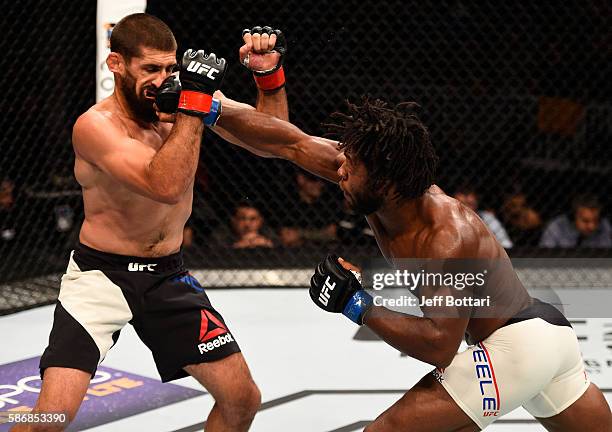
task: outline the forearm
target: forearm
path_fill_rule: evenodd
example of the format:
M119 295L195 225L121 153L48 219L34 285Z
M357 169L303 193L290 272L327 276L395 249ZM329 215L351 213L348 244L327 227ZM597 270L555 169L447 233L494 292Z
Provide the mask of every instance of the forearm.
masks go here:
M148 172L149 180L153 190L160 196L172 201L177 201L185 192L193 181L198 164L200 146L204 127L201 118L178 113L176 117L176 121L167 139L148 165Z
M382 340L402 352L414 358L441 368L447 367L457 351L459 344L446 336L444 331L431 319L409 315L393 311L380 306L373 306L366 314L364 318L364 324L374 331Z
M285 88L284 86L279 89L270 91L264 91L258 88L258 92L256 106L256 110L273 116L285 121L289 121L289 114L288 103Z
M223 113L216 125L231 134L236 140L235 144L241 145L258 152L257 154L293 160L296 152L298 143L309 136L290 123L265 113L254 110L234 101L225 99L223 103Z
M223 113L216 126L213 130L223 138L234 144L245 148L253 153L263 157L274 157L286 159L315 174L334 182L339 180L337 170L340 164L339 160L340 152L337 147L337 142L327 139L308 135L292 124L264 113L258 112L249 106L224 97L223 102Z

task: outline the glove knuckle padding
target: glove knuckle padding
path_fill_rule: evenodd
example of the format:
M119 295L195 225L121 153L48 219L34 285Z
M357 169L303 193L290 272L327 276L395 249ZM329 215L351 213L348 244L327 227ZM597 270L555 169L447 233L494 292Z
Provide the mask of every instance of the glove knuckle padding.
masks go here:
M281 56L279 63L282 63L284 55L286 54L287 50L287 43L284 35L281 30L275 30L276 36L277 34L277 39L275 43L274 50L278 52Z
M262 31L262 27L260 26L256 26L252 28L251 33L253 34L258 33L259 35Z
M182 84L182 91L179 104L179 111L187 113L191 115L201 115L210 112L212 105L212 95L216 90L220 88L225 72L226 64L225 59L219 57L214 53L207 53L203 50L196 50L189 49L184 52L180 70L180 77Z
M177 111L181 89L181 83L179 77L176 75L171 75L163 82L158 91L156 97L156 104L161 113L174 113Z

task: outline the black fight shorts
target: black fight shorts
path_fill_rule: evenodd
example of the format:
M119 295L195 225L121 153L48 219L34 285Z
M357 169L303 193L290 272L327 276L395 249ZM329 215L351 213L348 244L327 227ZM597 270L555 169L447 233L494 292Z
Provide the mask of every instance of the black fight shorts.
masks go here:
M212 306L204 290L197 280L185 270L180 253L158 258L146 258L117 255L98 251L80 244L72 253L67 270L63 276L48 345L40 361L41 377L47 367L63 367L79 369L94 375L98 365L118 339L120 331L127 323L132 324L140 338L152 352L158 370L163 383L189 375L182 368L187 365L218 360L240 351L238 345L221 316Z

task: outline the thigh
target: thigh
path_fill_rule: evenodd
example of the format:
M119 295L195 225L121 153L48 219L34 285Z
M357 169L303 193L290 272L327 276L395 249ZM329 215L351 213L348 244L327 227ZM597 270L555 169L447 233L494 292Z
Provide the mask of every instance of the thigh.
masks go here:
M111 280L107 274L98 270L82 270L72 254L67 270L62 279L58 301L55 308L53 325L49 339L49 344L42 356L40 364L41 372L48 367L58 367L79 369L94 374L99 364L116 341L120 331L132 318L132 313L121 287Z
M398 432L402 431L421 432L477 431L481 430L457 404L431 373L423 378L397 402L378 417L371 425L366 428L366 432Z
M603 394L594 384L590 384L586 392L577 400L571 405L560 413L554 416L546 418L537 418L540 423L549 431L554 432L580 432L584 431L595 432L608 432L612 431L612 414L609 406Z
M133 325L139 336L152 351L162 381L166 382L187 376L184 367L188 365L216 362L240 351L238 344L221 315L212 305L200 284L187 272L167 279L146 294L144 304L144 310L139 321Z

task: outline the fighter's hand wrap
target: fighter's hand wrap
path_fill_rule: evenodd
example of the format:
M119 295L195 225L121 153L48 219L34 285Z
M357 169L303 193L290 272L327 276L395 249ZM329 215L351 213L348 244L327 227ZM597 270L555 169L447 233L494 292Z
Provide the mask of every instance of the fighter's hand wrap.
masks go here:
M266 34L270 35L275 34L277 38L274 46L272 50L278 52L280 55L278 62L273 68L261 71L252 70L256 84L261 90L268 91L277 90L285 85L285 78L283 66L284 57L287 51L287 44L286 39L281 30L272 28L268 26L256 26L251 29L243 29L243 37L246 33L257 34Z
M213 53L207 54L202 50L195 51L189 48L184 54L181 64L180 73L180 79L182 86L182 90L179 98L178 111L191 115L204 117L211 111L212 103L212 96L215 91L220 88L226 68L226 62L224 58L219 58Z
M320 307L329 312L342 313L357 324L362 325L364 315L373 306L373 300L370 294L363 290L361 283L356 277L356 273L346 269L339 263L337 255L328 255L317 267L310 281L310 295L313 301Z
M156 95L156 104L160 112L164 113L173 114L177 112L182 88L181 82L178 75L171 75L161 85ZM214 126L220 117L222 110L222 106L221 101L213 97L210 112L203 118L206 126Z

